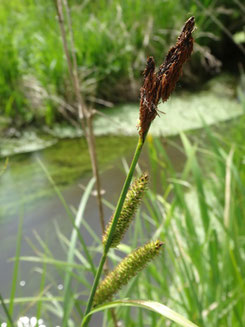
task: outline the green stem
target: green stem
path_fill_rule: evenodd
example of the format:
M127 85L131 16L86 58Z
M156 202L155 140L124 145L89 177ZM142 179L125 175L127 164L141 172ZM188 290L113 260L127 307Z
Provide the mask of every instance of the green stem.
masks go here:
M105 245L105 252L107 253L109 250L111 243L113 234L115 230L124 202L131 182L135 168L139 158L144 143L143 139L139 137L138 143L135 152L134 156L132 160L130 168L123 187L118 202L115 212L112 225L111 224L111 229L108 235L108 237L107 241Z
M133 176L134 171L143 147L145 138L139 137L138 143L135 152L129 171L119 198L115 212L113 222L111 226L110 232L109 232L107 241L104 248L104 252L99 265L93 284L90 295L85 312L83 321L82 322L81 327L86 327L91 317L85 317L91 310L94 296L99 282L103 267L111 244L112 238L114 232L121 212L126 196L128 190Z
M104 252L102 257L97 271L96 274L93 284L89 299L87 305L86 312L85 310L85 315L89 313L91 309L93 300L98 284L103 268L104 264L106 260L107 254L108 253Z

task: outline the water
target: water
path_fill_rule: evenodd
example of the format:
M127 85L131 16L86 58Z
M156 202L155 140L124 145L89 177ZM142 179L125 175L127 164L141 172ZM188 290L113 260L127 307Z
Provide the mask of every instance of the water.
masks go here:
M35 250L42 251L35 235L38 234L49 248L55 259L60 260L66 260L66 253L62 247L56 232L55 224L69 240L72 229L72 225L62 204L39 164L37 158L42 161L60 188L63 196L69 206L77 208L83 193L83 186L87 185L91 177L91 171L88 165L89 159L84 143L79 140L65 140L49 149L38 152L10 157L8 168L1 177L0 194L0 244L1 248L0 265L1 269L0 280L0 292L4 298L9 298L12 284L13 261L8 260L15 257L17 233L20 217L23 216L23 230L21 246L21 256L36 256ZM124 138L106 138L100 138L96 143L104 145L98 148L98 154L101 170L101 180L106 199L115 204L120 189L123 183L125 175L122 168L121 161L122 156L130 157L134 150L135 138L127 138L127 143ZM29 262L20 262L17 287L16 297L36 296L39 290L41 279L41 274L35 271L35 267L43 268L41 264ZM91 195L86 207L85 218L95 233L101 238L101 229L99 221L96 198ZM57 285L51 287L50 291L60 296L62 292L62 285L63 277L58 275L50 266L49 271L53 273L57 281ZM91 244L92 240L89 234L85 232L83 234L86 244ZM105 206L105 217L109 218L112 211ZM30 309L27 314L35 314L35 310ZM19 306L19 315L21 312L24 306ZM27 315L22 315L27 322ZM106 150L104 144L108 145Z
M83 193L83 189L88 183L91 177L91 172L88 165L89 159L86 150L86 145L79 140L64 140L54 147L38 152L17 156L10 158L9 167L1 178L0 195L0 219L1 223L0 238L1 253L0 260L1 273L0 277L1 293L5 299L10 297L13 263L9 258L15 258L16 240L20 216L23 215L23 231L21 247L21 256L36 256L36 251L42 251L36 235L38 235L47 246L55 259L65 261L67 253L63 248L56 232L58 225L61 232L69 239L72 231L72 225L63 206L53 188L38 163L37 158L42 161L60 188L63 196L69 206L77 208ZM136 142L136 138L117 138L101 138L96 142L102 146L98 148L98 154L101 170L101 182L105 195L105 199L115 205L126 175L125 174L121 160L125 156L127 163L131 160ZM38 294L41 280L41 275L37 268L43 268L42 264L30 262L21 262L19 271L16 297L26 297ZM101 238L101 230L97 207L96 198L92 195L87 203L84 217L96 234ZM52 285L49 291L56 296L61 296L63 288L63 276L57 273L50 265L47 270L55 277L56 284ZM169 157L176 158L176 167L182 164L184 159L174 147L170 146L168 150ZM140 159L140 165L144 169L149 167L146 148ZM93 240L86 231L82 233L86 244L92 244ZM20 316L30 319L35 317L35 304L32 309L28 310L29 318L24 314ZM108 207L104 206L106 221L111 216L112 212ZM60 323L60 319L53 317L51 325ZM20 315L25 306L18 306ZM101 322L101 317L96 314L97 323ZM94 261L99 261L99 255ZM93 281L90 275L89 280Z

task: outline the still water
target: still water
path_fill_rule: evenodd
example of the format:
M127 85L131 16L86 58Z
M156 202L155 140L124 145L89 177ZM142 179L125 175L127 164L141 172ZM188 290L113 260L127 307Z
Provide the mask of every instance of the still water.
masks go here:
M43 163L60 189L67 204L71 207L77 208L85 187L91 178L91 173L86 145L83 140L74 139L61 141L52 147L42 151L10 157L8 167L1 177L0 194L0 246L1 250L0 263L1 270L0 279L0 291L4 298L9 298L11 290L13 267L13 262L8 259L15 257L17 233L20 217L23 216L23 223L21 249L21 256L36 256L35 251L42 250L36 237L40 237L57 260L66 260L66 252L60 242L57 232L57 226L64 235L69 239L72 231L72 225L61 202L40 165L39 160ZM125 178L125 174L122 163L122 157L129 163L133 155L136 139L123 137L105 137L96 139L101 173L101 184L105 193L103 198L115 205ZM20 262L17 287L16 297L25 297L38 295L42 275L38 269L39 265L32 262ZM101 238L101 230L97 207L96 198L91 195L87 204L84 217L94 232ZM57 296L62 296L63 284L62 286L63 276L57 275L54 269L55 283L49 291ZM29 318L24 315L26 304L18 306L19 312L15 312L16 317L20 315L25 321L29 320L29 325L18 324L22 326L31 326L31 316L35 321L35 309L28 309ZM140 167L149 169L149 165L146 147L140 159ZM90 235L84 231L83 236L86 244L91 244L92 240ZM60 320L54 317L51 321L42 326L52 326L56 323L60 325ZM111 216L112 210L104 206L106 221ZM169 146L168 151L170 157L176 156L178 152ZM94 319L100 319L99 314ZM184 161L178 158L177 162Z
M66 260L66 254L60 243L56 231L58 227L69 240L72 229L72 225L62 204L37 160L41 160L51 175L69 206L77 208L83 193L83 189L88 183L92 176L89 164L89 157L84 140L73 139L61 141L52 147L42 151L10 157L7 169L1 177L0 192L0 246L1 250L0 263L1 270L0 279L0 292L5 299L10 297L13 269L13 262L8 259L15 257L17 235L20 217L23 216L23 223L21 249L21 256L36 256L35 248L41 250L36 237L37 233L57 260ZM125 177L121 161L122 157L130 158L134 150L135 138L98 138L97 143L102 185L107 201L115 203ZM22 297L34 296L38 293L40 285L40 274L36 268L39 265L32 262L20 262L17 287L16 297ZM95 233L101 238L101 232L95 195L90 196L84 216ZM15 312L16 316L21 315L22 317L19 322L20 326L31 326L31 315L28 323L28 318L21 313L24 306L18 306L19 312ZM55 291L58 297L63 288L61 276L55 275L57 287ZM83 235L86 244L91 244L91 238L86 231ZM105 206L104 208L107 219L111 216L111 210ZM35 310L28 310L28 314L35 314ZM53 326L54 320L46 325ZM5 326L5 322L1 322L0 326ZM22 320L26 321L27 325L23 324ZM34 315L32 320L36 320Z

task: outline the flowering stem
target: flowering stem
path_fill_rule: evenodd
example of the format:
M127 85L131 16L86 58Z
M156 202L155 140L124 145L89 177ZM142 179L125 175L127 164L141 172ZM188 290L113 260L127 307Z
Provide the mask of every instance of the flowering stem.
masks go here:
M163 102L167 101L167 100L174 89L177 81L181 74L181 70L183 65L190 57L193 47L193 39L192 34L195 24L195 17L190 17L186 22L179 37L178 38L175 46L170 49L163 64L159 68L157 74L155 71L155 63L153 57L148 57L146 68L144 72L144 81L143 86L141 89L141 95L139 123L139 139L129 171L119 198L113 220L108 235L106 243L104 245L104 251L96 274L87 305L81 327L86 327L90 319L87 315L91 310L93 304L94 298L102 271L112 240L123 206L132 178L138 160L146 137L151 124L157 114L157 106L161 97Z
M138 142L135 152L134 156L132 160L130 168L127 176L122 190L119 198L115 212L113 221L112 223L110 232L109 232L107 241L105 245L105 252L107 253L111 245L112 237L116 227L125 199L132 179L134 171L140 155L144 142L143 140L140 136Z
M91 310L95 293L99 282L102 271L111 243L113 234L115 230L120 214L129 188L133 175L134 171L143 147L145 139L147 133L145 133L144 137L139 136L138 143L131 164L130 168L123 187L118 201L110 231L108 235L107 241L104 247L104 251L94 280L90 295L85 312L83 321L82 322L81 327L86 327L91 317L86 318L86 316Z

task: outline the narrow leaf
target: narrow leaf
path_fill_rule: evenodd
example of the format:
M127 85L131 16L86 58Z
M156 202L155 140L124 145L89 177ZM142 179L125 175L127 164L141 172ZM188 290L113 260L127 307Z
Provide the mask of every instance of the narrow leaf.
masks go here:
M16 253L14 265L12 281L11 294L10 296L9 311L11 317L13 315L14 305L14 301L16 290L18 276L19 266L20 255L21 247L22 233L23 219L23 215L22 213L20 214L18 232L17 236L16 249Z
M12 318L6 305L6 302L3 298L1 294L0 295L0 302L2 306L3 310L5 313L7 318L10 325L10 326L14 326L14 324Z
M82 325L83 326L89 316L97 312L112 308L119 306L126 306L137 307L150 310L160 314L161 315L166 318L169 319L183 327L198 327L198 326L187 319L183 316L174 311L168 307L160 303L155 301L143 300L117 300L119 301L115 301L107 303L97 307L89 312L84 318Z
M74 263L74 256L76 248L76 244L78 235L78 231L80 227L83 217L86 205L92 190L95 181L93 177L89 183L81 199L75 221L75 226L78 228L73 228L68 255L67 259L67 263L72 264ZM68 322L70 312L72 308L73 301L73 297L71 296L70 287L71 279L72 267L67 267L66 272L64 284L64 308L63 325L66 326Z

